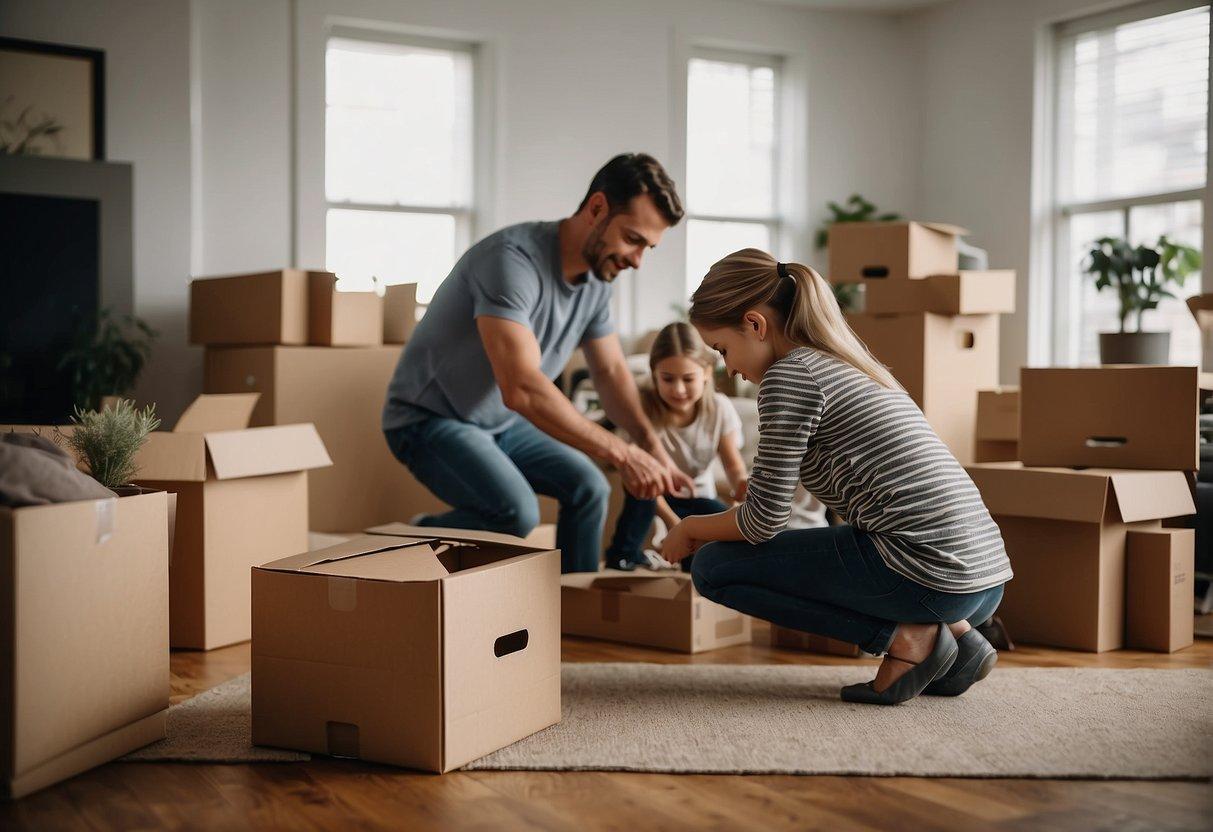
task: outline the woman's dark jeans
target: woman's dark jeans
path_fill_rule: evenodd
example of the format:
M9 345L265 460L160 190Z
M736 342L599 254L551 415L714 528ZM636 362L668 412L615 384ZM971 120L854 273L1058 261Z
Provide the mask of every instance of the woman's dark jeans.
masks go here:
M606 553L606 561L609 566L621 559L636 563L645 563L642 551L656 514L656 501L649 499L640 499L627 494L616 525L612 541ZM721 501L711 498L684 498L665 496L664 498L671 509L680 519L690 516L718 513L726 510L727 506ZM690 572L693 557L682 561L683 571Z
M782 626L856 644L871 654L886 653L899 623L954 623L965 619L974 625L987 621L997 608L1003 596L1003 585L972 593L950 593L928 588L888 567L869 536L847 524L829 527L786 531L757 546L742 542L714 542L703 545L695 555L692 571L694 583L701 594L717 603Z

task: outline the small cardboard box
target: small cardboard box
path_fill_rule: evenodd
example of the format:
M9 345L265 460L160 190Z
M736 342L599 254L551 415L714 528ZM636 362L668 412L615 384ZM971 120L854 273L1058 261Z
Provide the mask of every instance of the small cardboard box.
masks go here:
M930 276L920 280L865 280L864 312L874 314L925 312L953 315L962 314L1011 313L1015 311L1015 273L1012 269L991 271L961 271L956 274Z
M462 530L421 528L392 523L333 547L268 563L253 569L252 730L254 743L440 772L449 771L560 721L559 554L508 536Z
M862 282L869 283L875 280L921 278L939 274L955 274L958 270L957 237L969 232L957 226L939 223L899 222L834 223L829 229L829 279L836 283Z
M1015 387L1001 387L996 389L978 391L975 435L976 439L974 462L1012 461L1018 459L1019 413L1019 389Z
M341 347L380 346L383 342L384 316L384 299L375 292L339 292L336 287L336 276L330 273L316 272L308 276L309 302L309 334L308 343L312 345Z
M609 569L599 573L575 573L561 576L561 630L566 634L692 653L751 643L752 625L749 617L703 598L695 589L689 574L680 572L625 572Z
M168 598L168 494L157 492L135 496L15 508L0 508L0 680L0 782L4 797L17 798L164 738L169 689Z
M172 432L153 432L137 456L139 469L137 483L177 493L175 540L169 575L170 597L170 637L172 647L209 649L250 639L249 570L255 563L307 549L308 470L332 464L315 428L310 423L247 429L257 394L199 396L181 417Z
M1191 646L1194 640L1194 559L1195 531L1191 529L1163 529L1151 531L1129 531L1127 538L1126 614L1126 647L1170 653Z
M404 344L411 338L418 321L417 284L413 283L386 285L383 301L383 341L388 344Z
M1213 373L1213 293L1205 293L1189 297L1186 302L1197 323L1202 335L1202 348L1201 367L1205 374Z
M1160 519L1193 514L1194 507L1186 476L1183 472L1048 468L1027 468L1016 462L974 464L967 469L999 527L1014 571L998 613L1016 641L1098 652L1117 649L1124 645L1125 613L1126 542L1129 531L1153 531L1161 528Z
M804 632L771 624L770 629L770 646L826 655L857 658L863 654L858 645L811 633Z
M886 365L921 409L932 427L962 464L971 462L974 454L977 391L998 385L999 319L997 315L948 316L931 313L911 313L899 315L847 315L848 323L877 359Z
M1085 368L1022 368L1021 378L1020 459L1028 466L1093 466L1113 468L1195 471L1199 467L1198 384L1196 367L1123 365Z
M190 283L189 340L191 344L304 344L308 342L308 279L311 272L294 269L285 269L271 272L195 279Z

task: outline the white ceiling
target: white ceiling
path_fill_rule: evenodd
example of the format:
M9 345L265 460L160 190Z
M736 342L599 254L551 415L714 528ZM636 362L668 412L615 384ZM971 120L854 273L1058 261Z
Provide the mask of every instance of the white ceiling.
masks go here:
M947 0L761 0L761 2L815 9L893 13L917 10L947 2Z

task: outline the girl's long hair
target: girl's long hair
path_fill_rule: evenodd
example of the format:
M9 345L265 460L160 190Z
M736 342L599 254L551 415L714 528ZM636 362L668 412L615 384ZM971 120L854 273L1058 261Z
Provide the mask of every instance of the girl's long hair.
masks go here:
M647 416L655 426L663 426L669 423L669 409L658 393L657 387L656 368L661 361L671 357L685 357L704 367L706 379L703 394L696 406L695 419L711 418L715 409L715 401L712 375L716 362L714 353L704 342L692 325L681 321L666 325L657 335L650 349L649 363L651 375L649 383L641 387L641 398Z
M903 389L888 370L877 360L847 325L830 285L813 268L797 263L784 264L785 276L781 275L778 262L770 255L753 247L730 254L713 265L693 295L689 317L694 324L715 328L738 327L747 311L766 305L782 317L783 333L788 341L799 346L810 347L843 361L889 389Z

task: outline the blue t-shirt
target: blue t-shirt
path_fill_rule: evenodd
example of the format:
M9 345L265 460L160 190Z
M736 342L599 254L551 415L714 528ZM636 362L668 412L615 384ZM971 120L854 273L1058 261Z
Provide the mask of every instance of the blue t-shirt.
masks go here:
M390 383L382 418L383 430L397 428L433 415L469 422L495 434L505 429L516 415L505 406L474 320L482 315L520 322L533 332L540 346L542 373L554 380L580 343L611 334L614 330L610 309L611 285L587 274L579 283L570 284L562 275L557 222L533 222L506 227L482 240L467 250L438 289L402 355Z

